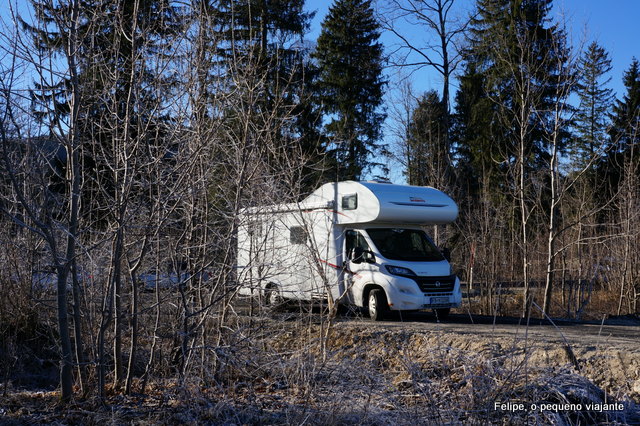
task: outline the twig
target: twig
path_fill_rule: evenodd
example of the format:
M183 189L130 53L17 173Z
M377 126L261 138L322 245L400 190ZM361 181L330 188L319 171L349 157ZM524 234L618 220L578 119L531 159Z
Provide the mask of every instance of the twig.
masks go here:
M563 339L564 343L564 347L566 352L569 359L575 367L578 372L582 371L581 370L578 360L569 344L569 343L564 335L557 325L554 322L536 303L532 301L531 303L543 314L556 329L559 333Z

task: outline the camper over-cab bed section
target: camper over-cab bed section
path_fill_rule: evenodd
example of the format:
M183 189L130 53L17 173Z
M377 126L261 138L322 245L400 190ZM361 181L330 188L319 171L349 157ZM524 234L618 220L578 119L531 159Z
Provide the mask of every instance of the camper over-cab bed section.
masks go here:
M346 181L342 182L325 184L311 194L301 203L301 207L333 204L336 215L336 224L350 224L376 222L419 224L423 225L449 223L455 220L458 214L458 207L451 198L436 188L390 184L392 183Z

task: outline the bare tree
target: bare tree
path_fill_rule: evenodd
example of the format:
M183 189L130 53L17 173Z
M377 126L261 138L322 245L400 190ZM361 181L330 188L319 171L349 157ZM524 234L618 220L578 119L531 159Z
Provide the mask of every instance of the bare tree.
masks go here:
M469 21L455 16L455 0L394 0L379 6L378 15L384 29L395 35L399 41L391 53L392 65L417 69L424 67L431 67L443 77L441 97L446 111L449 111L450 86L451 78L462 60L461 50L461 39ZM418 44L413 37L406 33L407 23L410 27L424 28L431 36L422 44Z
M550 195L548 217L547 259L546 278L543 307L544 314L549 315L556 269L556 258L558 254L556 247L558 235L558 219L559 205L563 200L567 190L572 186L571 181L561 190L561 180L559 158L564 141L567 137L567 128L572 117L570 113L569 98L574 89L576 83L575 66L575 58L570 57L570 50L563 37L555 37L552 41L554 46L552 52L568 56L555 61L554 80L549 82L555 89L550 104L552 109L549 120L541 120L545 130L545 139L550 150L549 167L549 177ZM593 158L588 163L589 167L597 158ZM587 170L585 169L578 173L578 177Z
M504 153L504 161L509 164L509 173L512 180L511 185L514 191L514 200L518 206L520 218L520 239L519 243L522 256L522 278L524 287L522 313L523 317L528 317L531 299L530 290L530 237L529 222L533 211L530 173L528 160L532 149L532 134L535 124L535 115L541 101L540 87L536 85L534 75L543 64L535 61L530 50L531 46L531 41L528 34L519 32L516 41L516 55L512 58L508 49L496 50L498 63L507 71L513 86L513 103L508 104L498 103L499 115L503 125L507 128L513 128L509 151ZM501 40L502 45L507 46L511 41Z
M64 65L59 67L52 52L34 48L16 29L12 32L13 38L5 39L4 47L11 57L10 64L12 71L20 61L31 69L42 87L54 87L59 78L67 81L63 91L69 113L68 120L49 122L48 135L39 137L24 132L17 120L18 115L29 114L28 110L16 101L13 74L7 69L8 80L3 80L4 109L0 124L0 134L3 150L3 170L11 182L13 201L19 203L26 217L17 216L4 209L18 225L26 227L41 237L48 245L51 263L55 269L57 277L57 311L59 340L61 351L61 401L68 402L72 397L74 357L71 343L67 291L69 274L76 272L75 265L79 235L81 176L79 154L81 143L78 132L78 119L81 106L82 92L78 77L80 44L78 31L80 23L79 2L73 1L67 4L63 14L56 15L52 23L64 36L66 43L61 49L61 60ZM28 183L37 186L41 195L35 197L25 184L29 174L37 179ZM20 161L16 156L16 146L19 152L25 150L33 155L30 162ZM64 166L62 170L52 167L55 155L61 155ZM63 182L63 190L59 192L52 190L52 179ZM73 278L74 294L77 294L78 280ZM82 352L81 341L75 341L78 346L78 354ZM36 168L30 173L24 166ZM79 330L80 324L76 322L75 327ZM79 332L75 338L81 337Z
M451 150L449 138L450 129L450 93L451 79L462 59L461 39L469 21L468 19L455 16L457 6L454 0L395 0L379 5L378 16L383 28L393 34L398 40L390 55L391 62L394 66L418 70L425 67L435 70L442 78L441 100L443 109L442 124L443 151L448 157L445 165L440 171L441 177L446 183L446 189L450 186L453 172L451 168ZM418 42L406 32L406 27L424 31L427 36L423 43Z

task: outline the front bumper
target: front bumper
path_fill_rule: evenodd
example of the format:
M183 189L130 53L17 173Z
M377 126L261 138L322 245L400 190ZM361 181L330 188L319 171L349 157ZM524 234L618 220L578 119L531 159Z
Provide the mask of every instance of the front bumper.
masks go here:
M453 289L449 288L444 291L434 291L424 292L416 283L412 278L398 277L395 282L391 282L386 290L390 310L413 310L460 307L462 300L459 278L455 277L455 281Z

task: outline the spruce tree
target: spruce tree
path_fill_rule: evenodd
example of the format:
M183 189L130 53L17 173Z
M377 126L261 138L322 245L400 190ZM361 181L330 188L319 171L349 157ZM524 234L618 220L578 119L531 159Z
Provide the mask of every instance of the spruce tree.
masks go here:
M585 167L600 151L606 141L610 110L613 102L613 90L606 87L611 78L607 76L611 69L611 61L606 50L595 42L592 42L579 60L577 67L577 75L578 79L576 90L580 103L576 111L575 122L576 137L571 147L575 165L579 168Z
M551 23L549 17L552 0L478 0L476 13L470 23L467 49L465 53L465 70L460 79L460 89L456 96L455 114L453 119L452 144L458 165L464 164L470 179L466 181L472 188L472 178L480 179L493 195L501 197L506 194L505 189L510 188L509 176L519 155L525 162L525 174L530 175L546 168L549 158L543 123L548 119L558 86L569 84L558 72L558 62L568 60L563 31ZM523 152L518 154L520 136L524 138ZM522 90L528 90L523 105ZM528 110L527 118L517 112ZM562 135L564 144L567 135Z
M180 17L176 9L162 0L141 0L137 5L133 2L107 2L99 0L78 0L79 17L77 63L77 70L80 86L82 106L77 120L78 134L80 140L84 179L83 198L84 214L94 225L104 226L113 207L115 185L113 179L113 140L124 134L123 127L127 126L130 138L139 138L138 129L145 128L147 133L161 136L162 121L151 115L161 100L152 88L160 80L166 82L165 87L171 87L170 77L154 74L149 65L160 46L177 31L180 25ZM32 36L41 53L53 58L63 53L68 43L68 30L61 23L71 19L72 1L58 1L30 0L38 22L35 26L23 20L22 25ZM69 115L68 96L69 77L67 75L48 87L36 82L32 91L34 109L44 125L52 132L62 132ZM137 77L132 88L130 78L131 74ZM135 99L129 98L134 91ZM125 115L130 118L125 124ZM149 144L156 143L147 138Z
M226 0L209 2L204 0L203 9L212 16L214 61L218 75L239 72L252 72L258 79L266 79L265 103L272 104L279 94L276 89L292 81L294 86L302 82L304 71L302 60L304 53L302 46L303 37L308 28L312 14L303 11L304 0L291 0L271 2L260 0Z
M614 153L619 152L624 152L629 149L632 145L637 145L640 141L640 63L634 58L629 68L624 74L623 79L623 83L627 91L623 98L615 102L612 113L612 126L610 132L611 142L610 151Z
M213 87L231 92L236 89L234 80L239 79L260 88L260 101L253 103L256 121L263 117L280 117L282 124L274 137L278 139L284 153L291 148L296 149L305 157L306 164L303 188L316 187L317 174L315 170L322 157L319 147L320 137L320 115L317 107L313 102L313 82L317 73L309 57L309 49L305 46L304 38L313 14L304 12L304 0L265 1L261 0L226 0L211 2L204 0L203 10L212 17L213 28L211 37L214 41L210 48L213 53L212 75L215 81ZM282 161L281 154L275 153L271 161L274 165Z
M459 80L459 89L456 95L451 134L452 148L457 166L457 184L459 188L465 188L463 192L469 195L477 195L480 183L492 187L497 187L500 176L499 170L496 166L496 162L501 156L501 151L494 135L499 134L498 129L492 129L498 124L491 119L496 110L492 101L485 95L485 75L478 71L474 62L468 62Z
M322 24L322 28L313 57L316 58L319 71L318 87L323 113L328 121L325 127L328 151L336 162L337 179L359 179L376 164L371 159L371 155L378 152L381 127L386 115L380 111L385 81L382 75L383 61L383 48L379 41L379 25L374 15L370 0L337 0L330 9Z
M638 165L637 147L640 142L640 63L635 58L623 76L623 82L626 92L621 99L615 101L610 117L611 121L611 126L609 130L609 138L605 156L598 166L598 179L608 182L609 192L604 196L611 197L618 192L619 186L625 177L626 169L631 170L633 164Z
M502 201L502 207L516 214L508 220L511 235L519 234L522 272L521 278L525 283L523 299L523 316L528 314L531 293L529 287L532 225L543 226L547 218L541 213L549 211L548 201L553 198L553 189L548 185L534 185L535 179L550 172L554 157L563 148L566 138L565 133L549 135L550 124L559 119L554 113L560 94L567 92L569 81L565 71L568 58L565 35L561 29L550 23L551 0L477 0L478 11L471 23L469 49L466 55L467 70L479 75L468 75L482 84L482 95L475 97L479 105L463 105L459 118L473 122L458 121L457 134L466 136L466 141L476 145L465 150L491 169L481 171L483 177L498 176L494 183L483 179L481 193ZM481 118L484 128L489 130L489 139L472 137L472 128L463 129L472 125L478 128L474 110L489 114ZM473 96L459 96L458 100L470 100ZM483 105L486 98L492 102L488 105ZM465 141L457 141L457 148Z
M448 152L446 144L446 133L445 121L446 107L435 91L428 91L418 101L418 105L412 114L412 118L407 130L406 150L408 183L412 185L431 186L442 188L444 186L445 170L448 163Z

